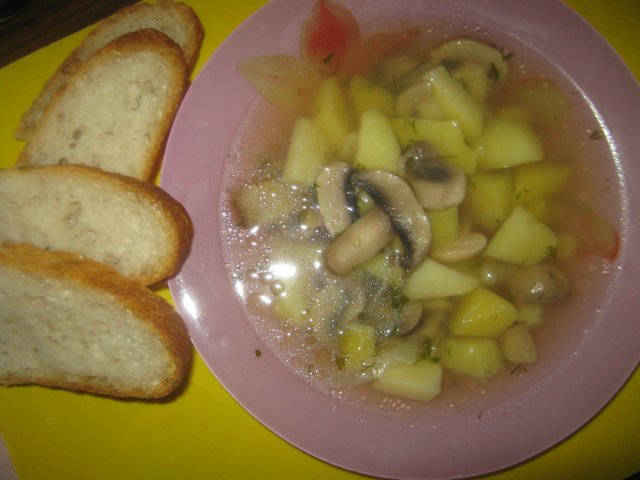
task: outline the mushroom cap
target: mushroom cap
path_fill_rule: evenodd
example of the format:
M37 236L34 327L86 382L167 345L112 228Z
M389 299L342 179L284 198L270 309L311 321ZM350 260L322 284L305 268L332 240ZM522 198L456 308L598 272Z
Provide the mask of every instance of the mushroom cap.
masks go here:
M402 264L405 269L411 270L417 267L427 255L431 240L431 229L428 217L411 188L402 178L389 172L381 170L359 170L351 174L350 181L352 187L364 189L387 214L391 220L391 224L398 234L405 248L405 253Z
M350 165L341 161L335 161L323 167L316 177L316 193L319 210L325 227L332 237L336 236L346 229L356 218L355 198L353 192L348 183L352 169Z
M435 210L457 206L464 200L466 192L466 177L463 171L459 168L446 162L445 158L439 156L424 142L417 142L405 153L405 169L407 181L413 190L420 204L426 209Z

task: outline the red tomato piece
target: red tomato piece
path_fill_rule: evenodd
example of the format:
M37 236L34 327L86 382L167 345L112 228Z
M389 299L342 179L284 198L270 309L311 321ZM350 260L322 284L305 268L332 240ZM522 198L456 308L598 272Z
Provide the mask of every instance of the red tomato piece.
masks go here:
M319 0L302 30L302 54L308 59L323 73L337 73L349 62L360 43L360 30L357 22L350 10L343 6L326 0Z

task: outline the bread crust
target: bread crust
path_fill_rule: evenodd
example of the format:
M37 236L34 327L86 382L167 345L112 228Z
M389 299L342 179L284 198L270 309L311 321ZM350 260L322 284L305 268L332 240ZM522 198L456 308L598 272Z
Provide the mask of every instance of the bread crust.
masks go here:
M153 29L143 29L123 35L110 43L82 64L65 85L57 90L38 124L34 129L29 140L19 156L17 164L22 165L45 163L50 162L41 158L44 152L50 153L47 138L50 134L49 129L56 128L61 114L63 118L66 99L85 91L84 78L90 76L94 68L98 68L118 62L125 58L151 51L159 53L170 62L173 82L164 94L168 100L166 109L156 129L152 133L152 141L143 158L132 157L132 162L142 162L142 165L135 165L133 169L140 172L135 177L144 181L153 181L159 169L168 134L187 87L187 71L182 52L177 44L166 35ZM97 97L92 108L99 108L101 99ZM113 144L118 145L118 138L113 138ZM107 170L114 171L112 168L102 167Z
M94 384L90 380L70 382L55 378L22 379L14 375L0 378L0 384L7 385L35 384L118 397L159 398L171 394L186 378L190 366L192 351L187 330L181 318L169 303L138 282L123 277L115 270L103 264L66 252L52 252L28 245L3 243L0 249L0 263L18 271L45 279L58 279L74 283L81 287L104 293L116 299L119 303L153 331L169 353L172 362L172 366L166 377L151 390L136 388L125 391Z
M36 192L40 182L55 183L57 179L66 181L71 178L77 183L90 188L92 184L107 185L114 190L113 199L123 198L128 192L135 194L136 198L144 198L152 209L162 212L167 228L158 234L167 238L167 242L171 247L161 262L155 263L152 269L131 278L147 285L158 283L176 274L189 254L194 234L193 224L185 208L165 191L156 185L138 180L124 175L106 172L98 168L82 165L51 165L49 166L29 166L8 168L0 171L0 187L3 182L21 181L34 183L30 191ZM55 248L50 244L40 244L35 240L11 238L10 233L0 231L0 241L28 241L41 248ZM1 207L9 217L13 215L20 216L21 212L7 205ZM78 255L91 256L78 245L78 250L71 250Z
M203 26L194 10L184 3L167 0L161 0L154 4L142 2L131 5L117 12L100 22L70 54L48 80L29 108L22 116L15 133L17 139L28 140L51 100L58 89L64 85L68 78L76 72L83 62L115 38L120 27L129 28L127 24L136 30L152 24L153 17L164 15L183 25L187 40L181 49L189 75L195 66L204 34Z

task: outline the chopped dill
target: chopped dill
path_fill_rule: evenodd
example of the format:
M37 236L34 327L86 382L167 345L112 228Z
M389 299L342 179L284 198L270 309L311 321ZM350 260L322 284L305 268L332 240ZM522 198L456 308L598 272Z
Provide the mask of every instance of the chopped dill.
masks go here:
M324 62L322 63L326 65L330 64L335 53L336 52L331 52L322 60Z
M528 372L526 367L521 364L516 364L512 369L510 373L513 376L521 376L527 373Z
M416 119L412 119L408 120L409 125L412 129L414 134L417 135L416 123Z
M496 83L500 82L500 73L495 64L495 63L491 62L489 69L487 73L488 78Z

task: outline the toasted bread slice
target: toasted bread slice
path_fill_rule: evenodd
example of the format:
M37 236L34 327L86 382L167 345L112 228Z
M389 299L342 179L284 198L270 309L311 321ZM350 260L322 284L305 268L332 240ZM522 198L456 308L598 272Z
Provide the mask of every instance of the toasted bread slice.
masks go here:
M19 139L27 140L56 91L75 73L82 63L103 47L118 37L130 32L147 28L153 28L166 34L180 46L183 52L188 71L191 72L197 59L203 35L203 26L195 13L188 5L166 0L161 0L154 4L142 2L123 9L98 24L69 56L49 79L28 110L24 114L14 135Z
M126 34L116 39L83 63L62 88L57 91L18 158L18 165L84 164L125 175L149 182L155 177L160 164L166 138L185 91L187 75L183 56L178 46L165 35L155 30L147 29Z
M171 305L139 283L123 278L114 270L102 264L64 252L51 252L27 245L0 245L0 360L0 385L35 384L120 397L157 398L168 395L180 385L186 376L191 356L191 347L185 326Z
M114 267L123 275L149 285L165 279L177 273L189 250L193 236L193 226L184 207L158 186L121 175L109 173L93 167L73 165L8 168L0 171L0 242L29 243L45 249L69 251Z

